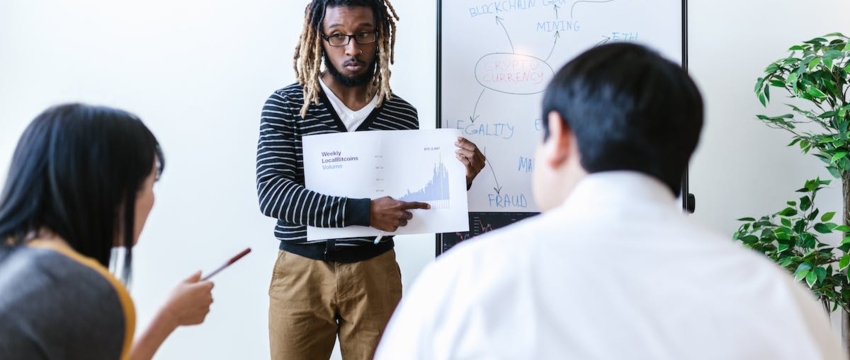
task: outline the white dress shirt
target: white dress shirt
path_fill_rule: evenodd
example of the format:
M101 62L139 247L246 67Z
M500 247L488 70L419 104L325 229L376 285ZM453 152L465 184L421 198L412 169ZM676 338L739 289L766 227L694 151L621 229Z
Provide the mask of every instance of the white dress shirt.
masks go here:
M733 242L730 235L718 235L699 226L682 214L670 189L653 178L633 172L609 172L586 176L560 208L460 244L426 267L400 305L387 328L375 358L387 360L408 359L672 359L741 360L766 359L845 359L838 337L832 333L826 315L812 293L768 259Z

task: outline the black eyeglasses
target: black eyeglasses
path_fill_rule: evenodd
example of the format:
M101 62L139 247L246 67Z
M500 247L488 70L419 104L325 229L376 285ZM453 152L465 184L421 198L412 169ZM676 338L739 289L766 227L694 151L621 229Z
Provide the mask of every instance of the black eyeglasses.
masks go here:
M353 37L356 43L362 45L374 43L377 41L378 36L378 32L374 31L368 32L364 31L352 35L340 34L336 34L328 36L323 34L321 35L323 39L327 41L330 46L336 47L340 47L347 46L350 42Z

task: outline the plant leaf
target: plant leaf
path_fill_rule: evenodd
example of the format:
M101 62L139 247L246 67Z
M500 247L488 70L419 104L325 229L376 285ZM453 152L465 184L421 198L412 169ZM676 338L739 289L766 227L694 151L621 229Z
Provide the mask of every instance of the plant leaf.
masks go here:
M796 89L797 88L796 84L799 76L798 73L795 72L790 75L786 81L786 85L792 88L792 89ZM850 67L850 65L847 66Z
M807 94L808 94L815 98L825 98L826 96L822 91L814 87L808 87L806 90Z
M823 61L825 67L829 70L831 70L833 66L833 58L824 58Z
M808 63L808 67L807 65L809 71L813 70L815 67L821 63L821 58L817 57L815 57Z
M806 282L810 288L815 284L817 280L817 276L815 272L808 272L808 274L806 276Z
M837 213L835 212L827 212L821 217L821 221L823 222L827 222L831 220L834 216Z
M841 176L839 171L837 168L830 166L826 168L830 173L833 176L837 178L840 178Z
M810 221L812 221L817 218L817 217L819 213L819 209L817 209L815 208L809 215L806 219Z
M809 237L804 237L805 241L804 239L802 246L804 248L813 248L817 244L817 240L816 238L812 236L807 236Z
M828 234L832 232L833 230L826 224L822 223L818 223L814 225L814 230L822 234Z
M795 223L794 227L794 231L801 234L804 233L808 223L805 219L800 219Z
M779 68L779 67L776 63L772 63L763 71L766 73L772 73L778 70Z
M850 254L846 254L842 256L839 262L839 270L843 270L849 266L850 266Z
M802 262L798 267L795 272L795 274L800 272L803 271L807 271L811 269L812 268L812 264L808 262Z
M837 112L835 111L827 111L818 116L820 118L826 118L830 117L835 116Z
M761 77L757 79L757 82L754 89L754 92L758 93L762 90L764 82L765 82L765 78L761 78Z
M797 213L798 213L796 209L789 207L787 207L778 214L781 216L783 216L788 217L797 215Z
M798 270L795 274L795 280L798 281L802 280L803 279L809 274L809 270L808 269L800 271L799 272L799 267Z
M776 87L783 88L785 87L785 83L786 82L775 79L771 79L769 83L770 85Z
M748 235L750 236L746 236L740 239L743 243L750 245L758 242L759 238L758 237L753 235Z
M810 198L807 196L805 196L800 198L800 208L802 211L806 211L810 208L812 204Z
M820 267L816 267L814 270L814 272L816 275L818 281L821 282L824 280L827 274L827 272L825 268Z

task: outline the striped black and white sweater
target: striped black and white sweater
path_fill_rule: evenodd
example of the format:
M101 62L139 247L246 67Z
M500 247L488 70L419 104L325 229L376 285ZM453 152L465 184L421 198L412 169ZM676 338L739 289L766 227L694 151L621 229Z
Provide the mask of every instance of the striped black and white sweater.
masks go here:
M302 136L343 132L347 130L324 93L320 91L318 105L312 103L304 120L299 116L303 101L303 87L296 83L276 91L266 101L261 114L260 135L258 143L256 172L259 203L262 213L278 220L274 231L275 237L291 247L307 243L306 226L327 227L343 227L353 225L369 226L370 216L370 199L358 199L325 195L305 189ZM354 131L389 130L405 130L418 129L418 120L416 108L394 94L390 100L385 100L382 106L373 110L369 117ZM336 247L371 245L373 238L348 238L335 240Z

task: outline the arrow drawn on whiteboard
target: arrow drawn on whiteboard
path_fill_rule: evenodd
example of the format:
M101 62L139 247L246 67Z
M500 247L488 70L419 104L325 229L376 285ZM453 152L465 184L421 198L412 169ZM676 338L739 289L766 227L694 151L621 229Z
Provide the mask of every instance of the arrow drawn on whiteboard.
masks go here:
M474 121L478 119L480 116L481 115L476 115L478 106L482 96L484 95L482 94L486 91L486 87L485 89L482 89L482 91L479 96L474 109L472 116L470 116L470 121L474 123Z
M606 38L605 39L601 41L594 45L594 47L598 47L597 46L603 45L609 42L611 38L608 36L603 35L602 37Z
M496 16L496 20L497 24L502 26L505 32L510 44L512 49L512 53L515 53L514 47L512 41L508 32L506 28L502 22L504 19L498 16Z
M558 9L561 8L556 4L555 3L554 8L556 16L556 19L559 19L558 13Z
M586 1L578 1L574 3L571 7L570 14L571 19L574 18L574 9L577 4L582 3L602 3L611 2L614 0L604 0L594 1L590 1L584 0Z
M549 61L548 60L552 55L554 51L558 40L560 36L558 31L557 30L554 36L555 40L554 41L553 46L549 54L544 61L545 62Z
M492 188L496 191L497 195L499 195L502 188L499 184L494 170L491 163L488 161L490 160L485 157L485 160L488 166L490 167L491 171L493 174L494 179L496 183L496 187Z

